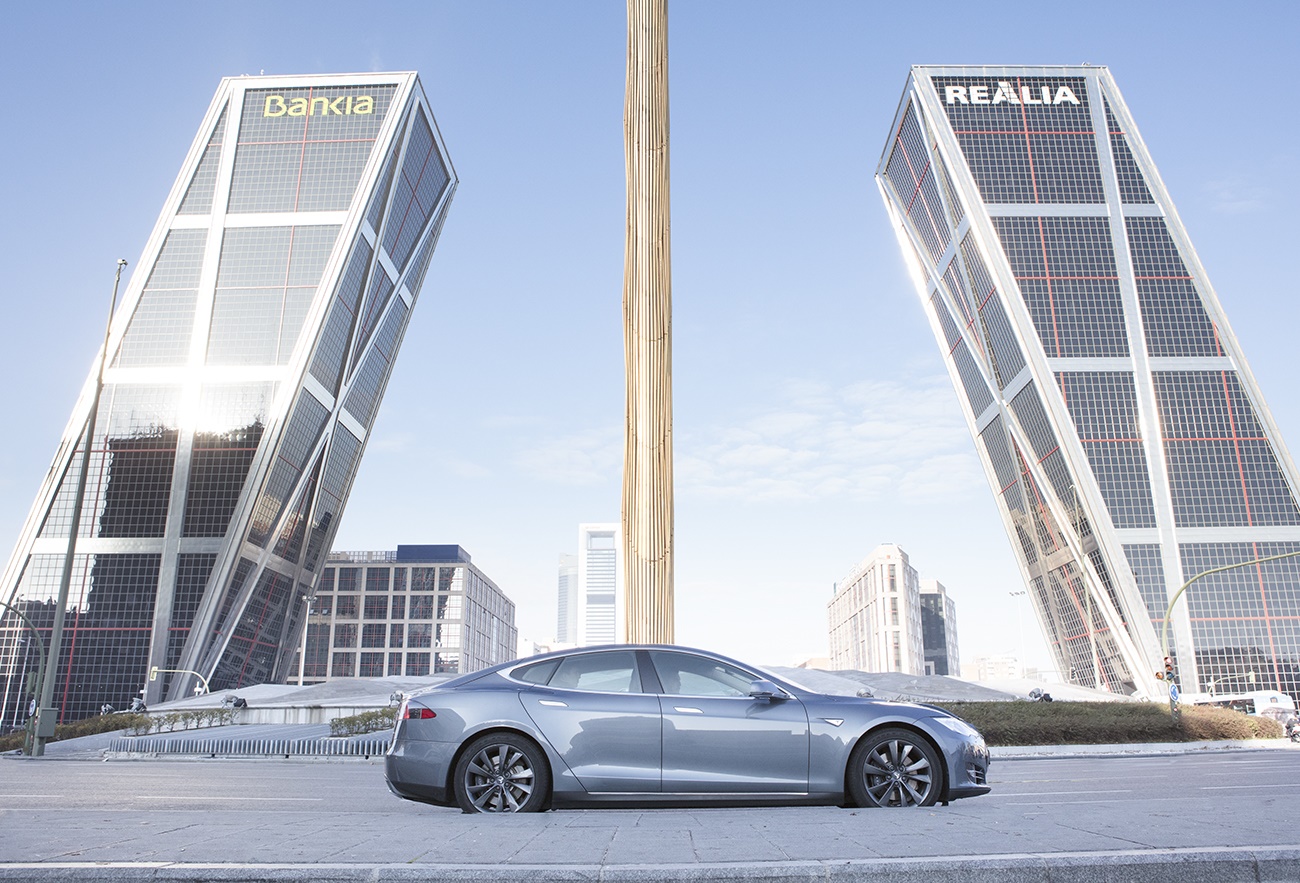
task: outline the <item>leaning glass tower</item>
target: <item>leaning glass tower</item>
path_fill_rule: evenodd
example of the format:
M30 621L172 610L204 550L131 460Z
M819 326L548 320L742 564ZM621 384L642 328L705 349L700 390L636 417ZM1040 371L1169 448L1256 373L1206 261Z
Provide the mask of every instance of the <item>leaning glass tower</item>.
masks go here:
M1185 582L1208 570L1300 550L1300 479L1203 268L1109 71L1103 67L913 67L876 178L955 387L1046 637L1061 670L1074 683L1122 692L1162 696L1160 635L1168 603ZM1195 581L1174 609L1169 627L1183 691L1275 688L1300 696L1300 557L1222 571Z
M122 709L143 687L148 701L189 693L201 675L215 689L282 679L336 529L393 364L458 181L416 74L408 73L223 79L111 323L102 392L89 452L83 442L99 371L87 380L0 584L0 600L23 612L48 642L68 542L78 476L88 469L54 696L65 721L97 713L104 702ZM21 722L37 653L19 619L0 618L0 723Z

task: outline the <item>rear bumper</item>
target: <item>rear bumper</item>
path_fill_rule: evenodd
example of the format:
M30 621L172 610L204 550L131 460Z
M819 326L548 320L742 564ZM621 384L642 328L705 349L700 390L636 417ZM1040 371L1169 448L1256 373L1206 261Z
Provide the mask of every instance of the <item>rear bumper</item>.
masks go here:
M397 796L407 799L450 806L454 801L446 785L449 779L450 764L456 748L453 743L413 741L404 740L394 744L385 758L385 775L389 789Z

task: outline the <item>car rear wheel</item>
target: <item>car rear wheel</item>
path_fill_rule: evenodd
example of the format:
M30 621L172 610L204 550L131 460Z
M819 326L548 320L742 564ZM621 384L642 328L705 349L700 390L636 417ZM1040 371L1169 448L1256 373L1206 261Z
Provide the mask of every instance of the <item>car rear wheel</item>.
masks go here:
M942 787L942 773L938 755L925 739L912 731L900 729L887 729L866 735L851 754L847 776L850 796L858 806L905 807L931 806L937 801Z
M474 740L462 754L455 768L453 780L457 804L466 813L489 812L537 812L543 808L550 788L550 775L542 750L530 740L514 733L491 733Z

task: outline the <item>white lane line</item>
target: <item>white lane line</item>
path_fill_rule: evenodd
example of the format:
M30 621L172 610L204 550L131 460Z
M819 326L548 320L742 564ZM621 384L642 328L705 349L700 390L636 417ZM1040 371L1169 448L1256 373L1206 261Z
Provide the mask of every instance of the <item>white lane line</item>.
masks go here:
M254 801L287 801L322 802L325 798L279 797L251 797L231 796L227 797L217 796L195 795L191 794L174 796L164 795L133 795L134 799L182 800L192 802L199 802L207 800Z
M1262 788L1300 788L1300 785L1292 784L1255 784L1251 785L1238 785L1216 786L1201 786L1201 790L1230 790L1241 789L1250 790Z
M986 795L986 797L1015 797L1048 796L1087 795L1114 793L1132 793L1133 789L1095 789L1097 790L1075 791L1037 792L1022 792L1006 794L1000 794L996 792Z

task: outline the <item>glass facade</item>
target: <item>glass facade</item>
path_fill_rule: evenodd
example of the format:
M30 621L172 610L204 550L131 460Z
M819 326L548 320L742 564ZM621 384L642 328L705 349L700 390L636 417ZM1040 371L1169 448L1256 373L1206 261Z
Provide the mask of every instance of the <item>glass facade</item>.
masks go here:
M198 672L216 689L283 679L303 628L304 598L313 594L376 411L457 181L415 73L307 77L242 77L223 80L111 325L96 432L87 451L83 439L96 377L89 378L0 585L0 600L24 612L49 641L80 473L88 473L54 696L64 721L98 713L103 703L123 707L143 689L147 702L180 697L193 688ZM0 727L22 722L35 655L16 616L0 620Z
M388 677L467 673L515 659L518 645L514 603L471 562L469 554L457 546L398 546L397 552L336 552L329 554L317 593L311 602L302 647L288 669L287 682L309 684L339 677Z
M1154 697L1165 693L1153 674L1162 667L1159 637L1169 600L1185 582L1212 568L1300 550L1299 478L1199 261L1113 79L1104 67L914 67L876 176L968 419L1043 630L1061 671L1074 683ZM1193 693L1236 679L1300 696L1300 559L1285 559L1209 575L1193 582L1169 622L1181 688Z

